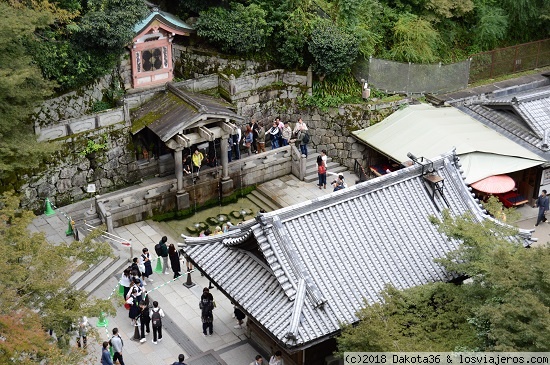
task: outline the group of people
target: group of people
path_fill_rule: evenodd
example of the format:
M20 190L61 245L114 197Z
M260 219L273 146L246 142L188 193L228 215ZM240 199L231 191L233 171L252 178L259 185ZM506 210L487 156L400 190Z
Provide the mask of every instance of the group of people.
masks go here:
M326 150L322 149L321 154L317 158L316 163L317 161L318 177L318 185L319 189L327 189L327 182L326 178L327 174L327 159ZM331 184L333 187L333 192L343 189L347 187L347 183L345 181L344 175L339 174L335 180Z

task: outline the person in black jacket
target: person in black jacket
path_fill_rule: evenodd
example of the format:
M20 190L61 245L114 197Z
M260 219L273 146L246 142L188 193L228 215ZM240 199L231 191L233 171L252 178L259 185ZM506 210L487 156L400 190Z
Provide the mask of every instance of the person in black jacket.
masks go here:
M145 333L145 329L147 334L151 333L150 332L150 320L151 322L150 316L149 309L147 304L146 301L141 301L139 305L140 307L140 314L139 314L141 326L141 337L140 342L142 343L146 342Z

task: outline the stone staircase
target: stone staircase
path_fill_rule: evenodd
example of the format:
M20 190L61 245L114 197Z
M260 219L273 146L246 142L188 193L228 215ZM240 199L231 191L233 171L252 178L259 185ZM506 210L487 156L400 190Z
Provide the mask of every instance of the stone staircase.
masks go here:
M129 266L129 259L120 246L101 236L95 239L109 242L113 250L114 257L103 257L94 265L84 271L74 270L69 280L72 286L79 290L84 290L90 294L108 280L111 276L121 273L125 268ZM78 236L80 240L84 239L92 227L99 227L102 223L96 211L90 211L91 203L91 199L73 204L57 209L75 221L75 228L78 232Z
M308 155L306 166L306 174L304 180L306 182L313 182L318 181L317 162L316 163L317 157L321 154L317 153L312 153ZM339 164L338 162L332 161L331 157L327 156L327 182L334 180L334 176L330 176L331 173L336 174L343 172L348 170L348 168Z
M274 201L266 194L259 188L246 195L246 198L253 202L257 206L268 211L273 211L282 208L279 204Z

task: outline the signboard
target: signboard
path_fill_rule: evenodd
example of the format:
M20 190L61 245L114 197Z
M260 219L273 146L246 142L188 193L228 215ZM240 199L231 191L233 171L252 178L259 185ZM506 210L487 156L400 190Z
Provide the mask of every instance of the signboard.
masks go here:
M87 192L90 193L94 193L96 192L96 188L95 184L88 184L87 188Z

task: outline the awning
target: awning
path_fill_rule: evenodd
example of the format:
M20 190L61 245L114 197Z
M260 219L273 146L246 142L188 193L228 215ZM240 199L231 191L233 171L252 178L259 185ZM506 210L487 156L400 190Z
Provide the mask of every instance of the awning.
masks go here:
M479 191L492 194L500 194L509 192L515 188L515 181L510 177L506 175L496 175L494 176L490 176L481 180L471 184L471 187Z
M383 121L365 129L352 132L356 137L395 161L402 163L409 160L406 153L410 152L419 157L433 158L454 148L461 159L462 168L466 177L466 183L470 184L489 176L508 173L525 169L543 164L546 160L528 150L455 108L451 107L438 108L425 104L410 106L404 109L397 111Z

